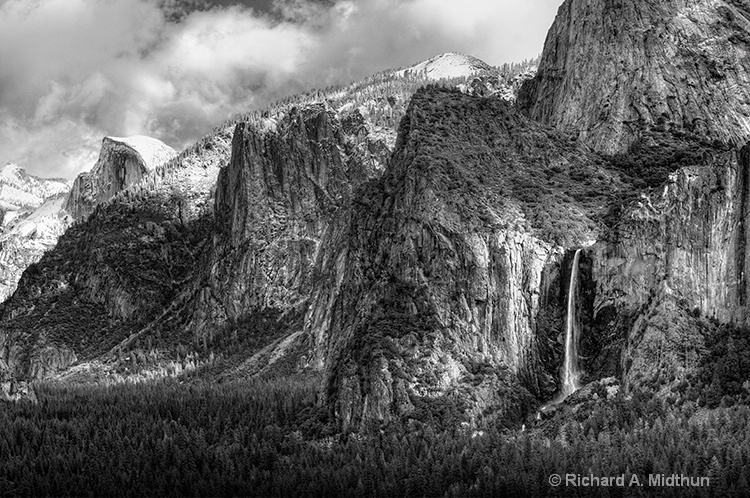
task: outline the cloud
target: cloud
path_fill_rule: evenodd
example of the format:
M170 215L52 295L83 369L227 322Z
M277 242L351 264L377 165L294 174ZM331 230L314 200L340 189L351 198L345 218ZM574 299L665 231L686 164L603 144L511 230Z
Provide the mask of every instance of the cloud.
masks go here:
M14 160L35 174L70 177L92 166L103 135L154 135L179 150L234 114L263 106L284 95L359 79L382 69L405 66L446 51L464 51L494 64L531 57L541 51L543 39L559 0L528 0L524 3L493 0L274 0L274 12L249 8L247 0L228 7L205 1L153 0L0 0L0 161Z

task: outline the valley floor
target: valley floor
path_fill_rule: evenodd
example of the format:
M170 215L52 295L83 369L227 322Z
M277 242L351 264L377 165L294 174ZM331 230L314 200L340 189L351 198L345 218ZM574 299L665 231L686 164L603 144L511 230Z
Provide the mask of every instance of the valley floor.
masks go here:
M750 407L743 405L707 410L690 401L675 405L636 393L632 398L616 398L564 409L551 419L518 427L500 427L489 423L480 429L452 425L449 413L441 419L420 420L413 418L385 427L369 426L356 433L339 433L318 399L319 379L312 377L305 380L268 380L206 384L176 380L106 386L36 385L38 402L0 403L0 489L3 496L598 496L750 496ZM673 475L710 478L709 487L674 486L665 480ZM601 486L587 486L591 476L599 478L625 475L625 485ZM562 486L551 486L557 474L563 479ZM658 486L648 478L662 473Z

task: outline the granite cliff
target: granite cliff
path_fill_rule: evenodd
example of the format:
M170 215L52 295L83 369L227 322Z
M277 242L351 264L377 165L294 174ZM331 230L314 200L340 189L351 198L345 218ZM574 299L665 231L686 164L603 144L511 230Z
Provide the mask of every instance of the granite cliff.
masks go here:
M103 138L99 159L91 170L78 176L73 184L70 195L65 207L75 220L81 220L90 214L95 206L111 198L117 193L138 182L158 165L166 162L177 154L174 150L158 140L143 135L124 138L108 137Z
M267 118L238 124L234 134L231 161L221 172L217 182L215 208L215 226L204 284L200 289L192 326L197 336L205 336L216 324L249 321L259 313L272 313L290 317L304 313L308 301L316 292L333 261L325 258L326 251L335 249L347 221L353 193L358 185L380 175L387 159L388 148L381 140L370 138L359 110L341 115L325 104L313 104L302 107L294 107L276 119Z
M750 3L744 0L642 0L636 1L566 0L560 8L547 37L536 77L520 91L519 106L532 118L574 135L597 151L610 154L623 152L640 137L645 126L696 134L742 146L750 134L750 69L748 62L750 47Z
M705 354L717 324L747 327L747 180L748 170L747 149L750 81L748 51L750 40L750 4L743 1L665 1L612 2L595 0L568 0L562 5L547 38L537 75L521 88L518 107L530 117L553 126L600 153L634 186L609 215L611 225L585 254L583 277L586 290L581 312L584 316L583 358L588 381L615 374L628 385L648 383L657 390L692 377Z

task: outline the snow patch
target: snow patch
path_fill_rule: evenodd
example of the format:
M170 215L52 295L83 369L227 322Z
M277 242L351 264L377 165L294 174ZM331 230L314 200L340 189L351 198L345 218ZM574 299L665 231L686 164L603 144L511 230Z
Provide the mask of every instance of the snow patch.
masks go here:
M46 200L42 205L28 216L22 219L13 219L8 224L9 229L0 237L0 241L15 237L26 238L44 239L46 243L54 244L59 236L64 232L67 227L67 222L62 219L65 215L64 211L65 197L61 195Z
M33 206L35 207L40 205L44 201L41 197L20 189L11 185L4 185L0 184L0 199L6 203L16 206Z

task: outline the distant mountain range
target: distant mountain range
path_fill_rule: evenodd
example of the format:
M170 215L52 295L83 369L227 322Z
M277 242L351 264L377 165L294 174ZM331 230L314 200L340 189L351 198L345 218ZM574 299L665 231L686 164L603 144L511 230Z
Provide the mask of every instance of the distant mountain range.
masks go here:
M63 202L56 197L31 219L47 225L34 233L48 234L44 244L29 241L30 228L19 227L8 233L2 250L8 263L4 268L5 295L9 295L23 270L38 259L76 219L82 223L67 232L55 249L39 262L47 279L66 283L63 288L74 303L92 303L82 309L56 308L41 321L49 326L34 325L37 341L33 348L41 354L28 356L28 362L19 363L12 355L3 359L16 376L44 377L69 368L67 376L99 369L104 376L115 375L107 348L130 344L161 321L186 321L185 331L203 336L225 321L245 320L249 310L203 302L203 279L211 279L209 257L227 264L236 257L210 245L212 227L205 222L221 215L221 204L228 201L219 172L228 169L241 144L235 130L236 123L250 122L266 138L298 135L303 122L309 136L299 140L326 140L339 144L317 160L315 150L304 153L280 144L279 154L307 154L312 162L339 157L347 178L341 186L351 193L358 183L381 176L396 144L396 129L415 90L431 81L459 88L466 92L502 93L505 98L514 99L519 78L533 75L534 66L512 66L520 72L511 76L509 69L493 68L474 57L450 53L420 63L408 69L384 72L360 82L285 99L266 111L239 115L179 155L160 142L146 137L104 138L99 159L90 172L79 175ZM18 340L27 336L37 308L42 313L42 305L27 309L29 284L21 282L19 291L5 306L9 329ZM318 171L314 164L300 178L326 193L330 172ZM151 233L165 218L178 220L180 237L174 240L161 230ZM325 207L318 215L342 207L341 193L327 192ZM117 260L134 258L148 275L142 275ZM290 202L297 203L303 183L294 188L285 185ZM292 229L289 218L272 230L303 230L302 226ZM285 305L297 290L279 288ZM231 279L244 278L244 270L238 268L226 276ZM277 224L275 215L270 213L257 222ZM189 334L164 345L171 351ZM320 239L322 225L309 235L310 241ZM155 251L160 262L144 256L143 251ZM64 330L76 330L77 340L71 342ZM60 288L47 297L57 302ZM184 317L186 305L197 313ZM108 339L92 343L91 334ZM184 238L202 240L198 247ZM163 370L163 361L149 368ZM266 155L269 144L258 144ZM267 207L282 206L269 199ZM256 308L260 304L252 302L246 306ZM324 175L318 181L309 175ZM18 312L18 306L32 313ZM283 169L273 174L285 176Z

